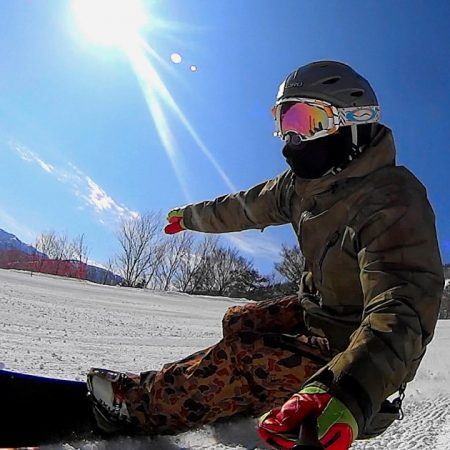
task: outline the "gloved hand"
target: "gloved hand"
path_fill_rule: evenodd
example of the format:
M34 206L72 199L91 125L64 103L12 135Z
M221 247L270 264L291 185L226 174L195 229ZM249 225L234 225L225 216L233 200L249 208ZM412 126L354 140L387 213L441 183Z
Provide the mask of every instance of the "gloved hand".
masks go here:
M175 234L182 231L186 229L184 225L183 220L184 208L176 208L168 212L167 219L169 224L165 226L164 231L167 234Z
M280 408L273 409L261 417L258 424L258 431L263 440L274 448L282 450L291 449L296 445L301 422L311 416L317 419L318 435L320 442L326 450L348 450L358 433L358 427L355 419L347 407L340 401L329 394L323 389L311 384L295 394Z

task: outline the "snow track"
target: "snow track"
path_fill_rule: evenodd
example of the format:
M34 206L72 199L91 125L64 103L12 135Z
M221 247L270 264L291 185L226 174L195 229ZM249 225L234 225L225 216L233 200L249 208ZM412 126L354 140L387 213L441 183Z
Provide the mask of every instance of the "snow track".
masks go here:
M0 270L0 362L10 369L45 375L69 378L84 378L86 372L91 366L106 367L113 369L135 371L154 369L214 343L221 336L221 317L227 308L239 301L223 298L193 297L170 293L157 293L140 290L96 285L80 281L41 275ZM415 380L408 386L404 405L405 419L392 425L386 433L375 439L355 443L351 450L450 450L450 321L443 321L438 324L435 338L429 348ZM177 436L152 439L122 439L106 441L63 443L56 446L43 446L42 450L246 450L264 450L255 432L254 421L249 419L208 427Z
M404 408L405 416L403 420L393 424L386 433L375 439L368 441L362 441L355 444L351 450L377 450L381 449L410 450L423 450L427 449L446 450L450 450L450 396L445 395L440 398L434 399L424 399L420 401L407 402Z

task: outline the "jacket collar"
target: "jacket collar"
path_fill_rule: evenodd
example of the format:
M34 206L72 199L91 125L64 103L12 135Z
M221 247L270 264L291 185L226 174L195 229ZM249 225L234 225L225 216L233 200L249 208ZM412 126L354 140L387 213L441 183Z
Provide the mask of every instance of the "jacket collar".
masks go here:
M383 167L395 165L396 150L391 130L385 126L381 126L369 147L362 153L360 157L353 161L340 172L335 175L330 174L316 179L307 179L296 177L295 182L295 189L298 195L305 197L317 194L329 189L331 185L346 178L357 177L362 177Z

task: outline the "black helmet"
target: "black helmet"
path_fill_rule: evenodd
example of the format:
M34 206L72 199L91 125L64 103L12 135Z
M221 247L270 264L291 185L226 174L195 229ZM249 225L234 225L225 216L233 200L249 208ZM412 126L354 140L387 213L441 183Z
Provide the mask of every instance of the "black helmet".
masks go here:
M289 75L286 79L280 86L277 97L277 102L292 97L303 97L327 101L337 107L370 106L376 106L378 103L376 96L368 81L356 72L349 66L343 63L335 61L317 61L301 67Z
M286 143L283 149L283 154L296 175L302 178L316 178L331 173L335 174L344 168L353 160L359 157L371 142L377 130L379 115L369 122L349 125L341 125L342 129L337 133L302 141L301 137L295 133L288 133L284 136L280 135L281 127L281 114L283 105L301 98L325 101L337 108L379 107L378 101L374 92L367 80L362 77L349 66L343 63L335 61L317 61L301 67L289 75L284 82L280 85L274 110L274 116L277 123L277 130L275 135L282 138Z

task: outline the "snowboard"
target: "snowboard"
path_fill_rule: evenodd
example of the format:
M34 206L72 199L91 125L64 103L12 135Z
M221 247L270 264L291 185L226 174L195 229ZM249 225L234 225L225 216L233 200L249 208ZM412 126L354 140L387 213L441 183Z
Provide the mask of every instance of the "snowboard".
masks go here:
M41 376L12 371L0 368L0 448L36 447L40 445L64 443L101 438L106 438L95 431L91 402L88 398L87 382ZM300 430L299 442L293 449L310 450L318 450L323 448L318 442L317 437L311 430L316 430L316 425L305 424L305 428ZM185 447L179 447L175 444L170 448L182 450L190 450Z
M87 396L87 387L86 382L46 377L16 372L0 368L0 447L27 447L91 437L95 436L93 429L92 407Z

